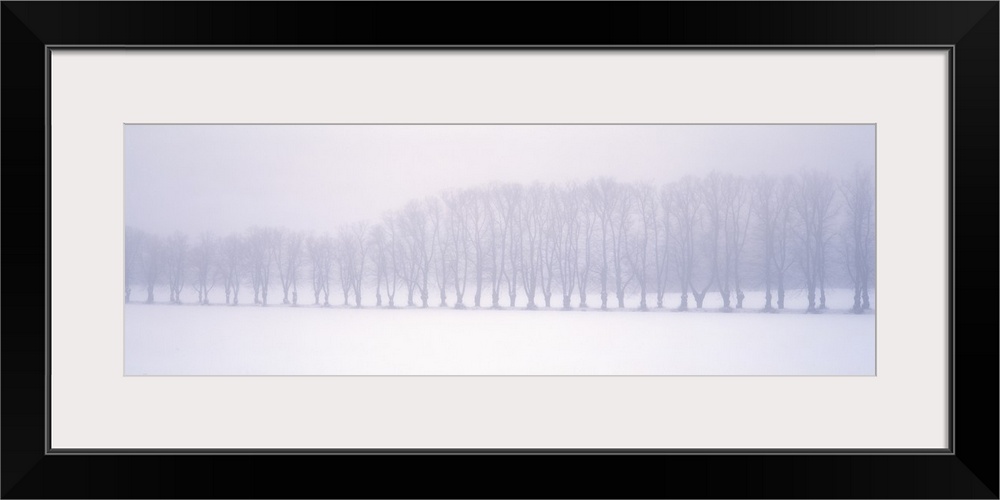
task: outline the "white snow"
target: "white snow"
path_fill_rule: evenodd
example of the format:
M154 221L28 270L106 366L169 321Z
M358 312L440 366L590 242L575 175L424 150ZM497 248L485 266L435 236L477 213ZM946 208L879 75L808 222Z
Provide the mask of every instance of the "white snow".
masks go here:
M778 314L760 313L763 293L749 293L743 312L718 312L722 300L717 293L707 296L704 311L677 312L670 309L637 311L638 297L629 297L628 309L618 310L614 298L609 296L610 311L543 309L532 311L522 309L374 308L372 299L365 308L282 306L280 290L271 292L270 301L279 303L265 307L249 305L253 294L244 289L238 308L218 304L221 293L213 290L213 305L199 306L185 289L186 305L144 304L145 290L133 290L133 302L125 306L125 375L875 375L875 313L855 315L847 312L852 300L851 290L828 290L829 310L821 314L804 314L805 294L795 290L786 297L788 309ZM664 304L675 308L680 298L671 293ZM588 303L600 306L599 294L589 294ZM397 297L397 304L405 302L405 289ZM655 295L646 298L651 308L655 306ZM553 297L553 305L561 305L561 297ZM166 290L158 292L158 299L166 298ZM311 303L310 293L299 295ZM467 291L467 305L473 295Z

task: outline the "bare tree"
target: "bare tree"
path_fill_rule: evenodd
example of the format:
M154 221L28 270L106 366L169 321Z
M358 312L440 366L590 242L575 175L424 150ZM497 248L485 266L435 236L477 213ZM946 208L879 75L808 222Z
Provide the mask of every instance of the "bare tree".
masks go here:
M753 195L752 208L758 222L758 233L762 246L762 267L765 289L765 300L764 311L770 312L774 310L772 303L773 298L772 287L774 272L775 241L779 215L778 204L778 182L774 177L767 175L759 175L753 179Z
M590 200L590 204L597 218L600 241L599 272L601 291L601 309L607 309L608 289L608 266L611 259L609 252L611 245L611 227L613 215L618 201L617 190L618 185L612 178L603 177L598 179L590 181L587 185L588 196Z
M164 255L170 292L170 303L181 304L180 294L184 286L187 262L187 236L178 231L167 238Z
M520 211L521 242L522 259L520 265L522 286L527 296L527 309L536 309L535 297L539 282L541 263L542 243L545 218L545 187L539 183L535 183L525 190L523 210Z
M742 309L745 296L742 286L741 264L743 252L747 239L748 231L750 224L752 196L750 186L743 178L730 175L725 178L724 187L724 196L727 208L725 230L726 265L732 268L733 284L736 296L736 309ZM728 284L728 276L725 279Z
M701 202L699 195L699 184L695 178L688 176L669 186L670 192L669 196L672 201L673 213L677 229L673 234L678 248L676 263L681 287L681 298L678 310L684 311L688 309L688 291L694 288L692 282L695 265L695 251L696 229L699 223Z
M480 189L469 189L462 192L462 196L466 197L464 204L467 236L470 240L471 253L470 257L474 260L475 285L474 304L477 308L481 306L482 291L486 268L487 254L486 240L489 226L488 211L488 201L485 191Z
M285 260L285 244L288 231L282 227L276 227L274 228L267 228L267 250L270 260L275 268L277 269L282 287L285 292L283 298L282 304L288 304L287 290L284 286L285 282L284 272Z
M518 184L506 184L501 187L500 197L503 211L507 214L505 219L508 237L507 262L507 289L510 307L515 307L518 287L518 278L521 271L523 250L522 246L523 234L521 228L524 209L524 188Z
M752 209L757 219L758 233L763 250L761 263L764 277L765 291L765 300L764 311L774 311L772 285L777 287L777 309L784 309L785 281L788 271L794 262L792 240L795 234L795 223L791 206L796 184L794 178L788 176L779 179L768 175L760 175L754 178Z
M613 194L615 201L612 208L609 226L611 235L612 263L612 268L614 272L615 292L619 308L624 308L624 298L626 289L634 275L627 270L629 250L628 238L633 222L633 191L626 186L614 183Z
M589 280L593 269L593 245L599 225L595 205L596 200L588 195L589 191L587 187L577 189L576 195L579 207L579 214L578 221L580 250L578 254L577 270L576 274L580 308L587 308L587 294L589 287Z
M702 309L705 296L713 284L718 282L720 234L722 229L725 211L723 206L722 177L718 172L711 172L700 184L700 190L697 194L704 214L702 220L702 232L699 242L700 253L710 255L707 269L709 276L703 287L697 288L692 280L692 292L698 309ZM728 287L722 294L727 308L729 301L729 292Z
M833 218L835 214L834 202L837 182L828 174L815 171L810 171L803 174L797 183L793 201L802 228L801 237L802 252L800 262L808 293L808 312L814 312L825 308L825 282L827 249L832 229ZM816 300L817 288L820 294L820 301L818 307Z
M644 311L648 309L647 300L646 301L650 271L650 262L656 259L655 247L656 243L655 237L658 225L657 217L659 209L655 190L651 185L641 183L632 187L631 191L633 196L637 221L633 235L629 238L627 255L631 272L630 279L634 279L639 287L640 299L639 309Z
M349 297L354 281L353 271L356 267L354 261L356 255L354 251L353 241L353 237L350 226L343 226L339 229L335 247L335 253L338 269L338 275L343 295L343 306L349 306Z
M419 276L419 258L411 252L415 250L408 240L404 219L402 214L396 214L395 227L395 244L393 248L400 277L402 278L407 290L407 307L415 306L414 295L418 288Z
M432 236L432 242L437 252L434 267L435 283L439 292L440 302L439 307L447 307L447 294L448 280L450 239L449 224L441 202L436 198L427 200L427 206Z
M733 279L734 269L734 241L731 229L732 223L730 219L734 200L734 192L735 177L730 174L721 174L714 172L709 175L709 184L715 184L715 189L708 193L707 199L711 200L710 206L714 205L713 209L715 222L714 261L713 265L719 292L723 302L722 310L727 312L732 310Z
M254 226L249 229L246 241L251 283L254 293L254 304L267 305L267 301L272 263L274 254L273 249L274 242L278 237L275 229Z
M124 288L125 302L128 303L130 299L132 285L141 271L142 256L146 235L143 231L130 226L126 226L124 234Z
M325 234L319 237L313 236L308 237L306 245L312 269L311 278L313 291L316 305L320 305L320 294L324 296L323 306L329 306L330 282L335 251L335 244L329 235Z
M559 285L562 293L562 301L563 309L570 309L572 296L578 279L579 265L579 244L581 227L580 190L578 185L571 183L561 190L555 192L553 206L558 207L553 218L557 226L553 232L558 270Z
M402 253L396 214L389 214L384 219L384 230L385 240L384 247L376 250L384 253L384 271L383 275L389 307L395 307L395 297L398 287L399 278L405 274L406 268L404 255Z
M451 252L450 272L456 295L455 309L465 308L463 300L467 282L469 268L470 242L467 220L465 215L466 205L468 198L460 192L448 192L443 195L444 202L447 208L447 214L449 241Z
M147 292L147 296L146 303L154 303L154 290L157 283L163 270L164 250L162 241L157 235L147 235L143 239L140 267Z
M852 312L861 313L870 308L869 289L869 281L874 273L874 241L875 229L874 225L875 195L874 183L871 174L858 168L848 179L841 182L840 188L847 214L847 226L842 233L843 237L846 271L852 282L854 292Z
M792 206L799 219L802 230L800 236L801 254L799 259L808 295L808 305L807 312L816 312L816 276L817 268L815 260L817 252L816 247L816 225L817 221L816 210L816 201L812 193L814 187L809 176L804 175L802 179L796 180L795 187L792 197Z
M354 290L355 300L355 305L360 308L362 305L363 284L366 276L365 271L369 239L368 238L368 223L364 222L358 222L351 226L351 250L355 256L352 260L353 267L350 272L353 279L352 286Z
M508 203L503 191L503 186L494 183L487 190L487 200L488 232L490 244L490 276L491 308L500 308L500 291L505 279L507 261L508 241L510 234L510 226L509 221L513 214L513 205Z
M772 256L777 284L777 306L779 310L784 309L785 289L785 282L788 271L795 262L793 254L794 249L793 242L796 232L794 217L791 205L795 187L795 180L791 176L787 176L782 179L780 186L776 189L774 239L774 251Z
M372 228L370 233L373 265L375 269L376 295L376 307L382 307L382 302L381 288L383 280L386 276L387 250L386 232L384 226L377 224Z
M283 292L283 304L297 305L297 283L303 256L303 243L304 237L302 233L280 229L275 232L275 239L272 243L272 252L275 264L278 270ZM293 293L290 301L289 297L289 291Z
M671 234L672 202L671 190L668 186L664 186L660 189L659 202L659 212L658 223L653 226L654 250L654 260L656 279L657 308L663 308L663 300L667 288L669 264Z
M560 239L559 235L561 214L559 200L561 191L556 186L552 185L546 189L540 213L539 230L539 282L546 308L551 307L552 286L557 267L557 257L559 253Z
M749 215L747 190L742 178L729 174L711 174L709 178L709 183L714 185L712 190L707 193L706 199L715 219L713 235L721 229L721 241L716 237L715 270L719 289L723 302L723 311L732 310L732 296L735 287L737 308L741 308L744 296L740 283L739 263L746 237Z
M428 308L429 292L429 276L434 256L435 244L434 225L429 219L429 212L434 201L426 200L422 203L412 201L406 205L401 217L401 226L406 244L407 251L413 266L413 281L420 294L421 307Z
M198 303L205 305L209 304L208 292L214 287L216 275L215 270L216 263L217 243L216 238L210 233L201 233L199 244L192 249L190 255L192 267L194 271L194 285L198 294Z
M818 223L817 228L817 256L816 260L817 270L817 284L819 292L819 300L818 309L823 310L827 309L826 300L826 283L828 268L827 262L833 238L836 234L835 227L838 210L836 192L837 181L831 176L825 175L826 185L819 189L820 201L817 212ZM829 196L827 198L824 191L828 191Z
M245 241L239 234L231 234L224 239L221 245L220 265L221 267L226 300L226 304L238 305L239 301L239 292L246 264L247 255ZM230 301L232 295L232 303Z

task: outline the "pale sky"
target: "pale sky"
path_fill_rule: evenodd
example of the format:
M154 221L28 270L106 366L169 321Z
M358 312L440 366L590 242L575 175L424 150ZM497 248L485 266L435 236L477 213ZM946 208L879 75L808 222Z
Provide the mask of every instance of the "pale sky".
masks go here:
M624 182L647 179L660 185L688 174L703 175L713 170L751 175L762 172L781 174L816 168L840 175L859 167L875 169L875 125L125 125L125 223L161 235L177 230L193 235L206 231L224 234L256 225L276 225L302 230L335 231L340 225L360 220L377 220L384 211L400 208L409 200L437 194L446 189L478 186L492 181L543 182L585 181L597 176L610 176Z

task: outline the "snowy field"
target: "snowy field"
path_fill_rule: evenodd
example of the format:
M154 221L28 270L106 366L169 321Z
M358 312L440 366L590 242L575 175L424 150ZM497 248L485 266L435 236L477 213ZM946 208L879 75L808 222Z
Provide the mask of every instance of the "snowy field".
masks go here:
M635 311L639 298L629 296L626 309L597 310L524 309L374 308L372 299L365 308L281 305L280 291L271 293L268 307L248 305L253 294L242 291L240 307L221 306L221 293L212 295L213 305L195 306L195 297L185 290L183 305L135 302L125 305L125 375L875 375L875 314L854 315L847 312L852 302L851 290L828 291L828 311L821 314L803 314L807 302L801 290L786 295L786 310L776 314L761 313L763 293L748 293L744 311L720 312L721 299L717 293L706 298L704 311L673 312L680 298L670 293L662 310ZM587 302L600 305L600 295L590 295ZM161 290L156 299L166 299L166 290ZM405 289L396 300L405 304ZM144 300L145 291L131 295ZM646 300L655 307L655 295ZM612 297L608 306L618 305Z

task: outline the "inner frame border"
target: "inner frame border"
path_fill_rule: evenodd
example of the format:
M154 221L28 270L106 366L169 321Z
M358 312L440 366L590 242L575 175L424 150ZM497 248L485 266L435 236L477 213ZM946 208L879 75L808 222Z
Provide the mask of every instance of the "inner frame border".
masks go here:
M459 46L437 45L175 45L77 45L45 44L45 366L45 455L170 455L174 454L241 455L317 455L391 455L406 454L429 455L445 454L464 455L525 454L560 455L596 454L619 455L951 455L955 455L955 376L954 343L955 326L954 303L955 109L955 44L901 45L470 45ZM947 250L948 290L947 331L948 443L947 448L915 449L775 449L715 448L711 449L555 448L509 448L478 449L452 448L300 449L250 448L107 449L53 448L51 442L51 60L53 50L158 51L218 50L223 51L262 50L293 51L306 50L339 51L470 51L515 50L569 52L587 50L626 52L630 50L671 50L680 51L805 51L890 49L897 51L945 50L947 55L948 176ZM876 172L877 168L877 127L876 123ZM498 375L479 375L478 377L502 377ZM750 123L727 123L733 126ZM877 345L876 341L876 377L877 373Z

